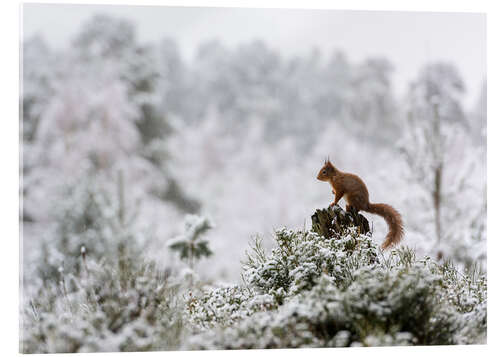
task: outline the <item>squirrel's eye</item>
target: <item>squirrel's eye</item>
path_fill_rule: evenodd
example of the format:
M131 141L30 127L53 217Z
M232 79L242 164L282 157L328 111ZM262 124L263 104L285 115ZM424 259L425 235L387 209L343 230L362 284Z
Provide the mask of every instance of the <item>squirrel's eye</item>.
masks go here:
M325 175L327 174L327 171L325 170L324 169L322 173Z

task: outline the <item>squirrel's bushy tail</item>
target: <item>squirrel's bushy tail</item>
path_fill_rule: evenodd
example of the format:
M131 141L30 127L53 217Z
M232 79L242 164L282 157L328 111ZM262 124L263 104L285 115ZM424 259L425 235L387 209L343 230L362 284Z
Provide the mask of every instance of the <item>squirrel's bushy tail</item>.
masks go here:
M373 204L369 203L366 211L370 213L376 214L382 216L388 225L389 227L389 231L381 247L385 250L390 247L394 246L400 242L403 236L404 232L402 219L400 214L390 205L381 203L377 204Z

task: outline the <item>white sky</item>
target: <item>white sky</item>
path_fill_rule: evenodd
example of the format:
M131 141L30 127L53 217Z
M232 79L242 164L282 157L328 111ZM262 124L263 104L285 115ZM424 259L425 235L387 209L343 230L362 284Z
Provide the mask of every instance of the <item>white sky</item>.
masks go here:
M285 56L307 52L314 46L320 49L326 58L335 49L343 50L351 60L360 61L369 56L385 56L395 65L394 80L396 94L401 95L406 88L408 81L414 78L421 65L429 61L442 60L452 62L457 66L465 81L468 90L466 104L471 105L476 101L482 81L486 78L486 16L482 14L466 13L384 12L337 11L333 10L291 10L263 9L142 6L68 5L28 4L23 6L23 30L25 38L37 33L42 34L49 44L55 47L64 47L84 22L98 12L129 19L135 22L140 41L154 42L168 36L176 39L184 56L188 59L194 54L198 44L204 40L216 38L229 47L258 38L262 39L271 47L278 50Z

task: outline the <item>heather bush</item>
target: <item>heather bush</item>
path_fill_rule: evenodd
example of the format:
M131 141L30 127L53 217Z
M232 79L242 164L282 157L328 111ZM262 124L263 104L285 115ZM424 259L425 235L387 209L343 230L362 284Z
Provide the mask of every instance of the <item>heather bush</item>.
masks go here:
M194 334L183 346L190 349L230 349L402 345L428 345L486 343L486 279L479 271L460 273L451 263L439 264L427 257L417 260L413 251L403 247L384 254L374 246L369 233L360 235L354 227L338 239L323 237L312 231L295 231L282 229L275 232L276 246L269 254L265 252L260 241L256 239L244 265L242 285L214 288L195 300L190 311Z
M119 258L115 266L108 263L101 264L91 260L83 261L84 269L77 275L61 270L59 282L48 282L24 305L21 345L23 353L87 352L108 351L137 351L174 349L178 347L182 333L183 321L182 322L183 299L178 293L178 284L172 281L168 272L160 270L151 263L146 262L131 264L130 255Z

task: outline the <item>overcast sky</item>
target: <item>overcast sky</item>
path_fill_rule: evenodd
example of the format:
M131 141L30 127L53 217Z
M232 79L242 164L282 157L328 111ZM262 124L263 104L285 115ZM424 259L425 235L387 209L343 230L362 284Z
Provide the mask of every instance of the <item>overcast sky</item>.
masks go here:
M486 16L482 14L454 13L390 12L370 12L323 10L297 10L204 8L139 6L73 5L26 4L23 8L23 31L25 39L39 32L52 47L64 47L83 23L96 13L104 13L132 20L136 25L138 37L141 41L154 42L168 36L176 39L184 56L188 59L194 54L198 44L204 40L216 38L229 47L258 38L264 40L269 46L278 50L285 56L307 52L314 46L320 49L325 57L335 49L343 50L351 60L360 61L369 56L385 56L395 65L394 82L396 92L399 96L423 64L429 61L442 60L454 63L464 78L468 91L466 101L469 106L477 98L482 81L486 78Z

